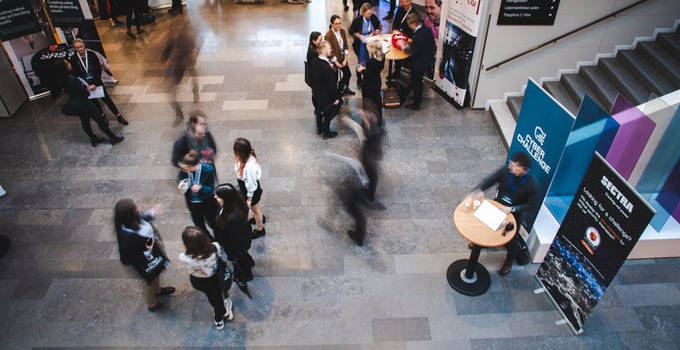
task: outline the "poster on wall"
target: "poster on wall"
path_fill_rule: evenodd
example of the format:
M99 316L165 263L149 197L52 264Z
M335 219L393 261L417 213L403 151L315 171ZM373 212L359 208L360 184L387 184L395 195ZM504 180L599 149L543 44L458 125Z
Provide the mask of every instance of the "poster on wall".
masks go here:
M469 102L469 78L473 55L481 19L480 13L482 0L471 0L469 1L449 1L444 13L446 14L442 46L437 52L435 71L435 86L451 99L458 108L465 107Z
M52 20L52 24L56 27L76 27L82 23L85 19L78 0L46 0L45 3L49 14Z
M555 20L556 15L560 0L551 0L547 1L543 0L501 0L497 24L500 25L553 25Z
M574 116L556 101L550 94L537 84L533 79L529 80L513 137L508 153L510 155L520 151L524 152L531 156L532 162L531 172L538 184L537 189L537 197L542 201L551 182L558 164L561 158L575 120ZM537 212L522 214L523 221L519 227L519 231L525 242L536 218Z
M38 52L56 44L52 29L49 23L47 15L40 0L22 0L18 1L14 0L9 1L5 0L0 0L0 13L8 10L3 6L7 3L24 3L24 8L30 9L33 23L37 24L37 27L29 33L18 36L8 40L3 39L3 45L29 98L34 98L44 93L48 90L36 73L32 64L32 59ZM27 24L23 23L20 26Z
M31 3L29 0L0 0L0 41L6 41L35 33L41 31L41 26Z
M599 154L596 152L571 205L544 260L537 273L536 277L553 303L576 334L582 334L584 323L603 295L652 218L655 212Z

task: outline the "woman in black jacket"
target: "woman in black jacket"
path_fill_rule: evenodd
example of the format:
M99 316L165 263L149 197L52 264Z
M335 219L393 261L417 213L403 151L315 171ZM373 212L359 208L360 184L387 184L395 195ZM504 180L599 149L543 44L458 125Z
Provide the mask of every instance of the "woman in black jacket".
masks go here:
M231 183L219 184L215 190L215 199L220 203L221 207L217 219L217 240L226 252L228 258L234 265L234 269L236 281L246 282L253 279L252 268L255 263L248 251L251 246L252 238L251 227L247 219L248 211L248 207L240 192Z
M365 66L359 65L357 71L364 75L362 94L364 109L375 111L379 127L383 125L382 110L382 103L381 90L382 84L381 73L384 68L384 55L382 51L382 43L376 39L367 43L367 49L369 54L369 58Z
M122 141L125 138L116 136L110 129L105 119L101 114L100 111L89 98L89 93L86 82L73 75L73 69L71 63L67 60L63 60L57 63L57 67L61 66L62 72L62 85L68 94L69 98L64 108L71 111L79 116L81 123L83 129L90 138L92 147L103 141L93 133L90 123L90 119L94 120L102 131L108 136L112 145Z
M120 260L125 265L131 265L147 283L147 287L145 291L148 310L154 312L164 304L157 297L171 294L176 290L172 287L160 288L160 273L170 266L170 262L165 251L161 238L156 230L149 222L155 218L156 214L160 209L160 204L146 212L142 212L131 199L122 199L116 203L114 211L114 224L119 248Z

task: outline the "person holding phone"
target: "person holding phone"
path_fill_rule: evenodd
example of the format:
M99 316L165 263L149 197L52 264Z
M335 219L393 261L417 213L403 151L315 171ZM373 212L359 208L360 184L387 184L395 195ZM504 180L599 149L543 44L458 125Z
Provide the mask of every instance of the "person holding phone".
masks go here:
M184 194L187 206L191 214L194 225L209 233L206 226L210 227L213 232L212 236L214 239L214 232L216 225L216 218L219 205L212 195L216 184L216 176L215 167L211 164L201 162L201 154L195 150L191 150L178 163L180 170L178 177L178 187L179 192Z

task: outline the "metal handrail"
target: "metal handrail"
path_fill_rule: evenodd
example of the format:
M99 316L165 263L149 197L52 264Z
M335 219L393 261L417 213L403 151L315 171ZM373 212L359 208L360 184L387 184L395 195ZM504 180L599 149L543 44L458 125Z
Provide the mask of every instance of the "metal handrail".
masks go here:
M592 26L612 17L614 17L621 13L648 1L650 0L642 0L635 3L625 7L597 20L591 22L568 32L543 43L526 50L523 52L513 56L489 67L485 69L488 71L500 67L500 66L532 52L542 48L550 44L555 43L560 40L575 33Z

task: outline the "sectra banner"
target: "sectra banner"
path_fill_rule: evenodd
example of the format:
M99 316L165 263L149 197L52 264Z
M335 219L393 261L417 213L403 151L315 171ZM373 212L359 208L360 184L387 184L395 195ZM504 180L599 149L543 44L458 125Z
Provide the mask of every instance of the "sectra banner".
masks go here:
M584 323L604 294L607 288L623 264L652 218L655 212L640 196L602 157L599 153L595 153L591 163L571 204L551 246L535 277L544 288L550 299L576 334L582 334Z

